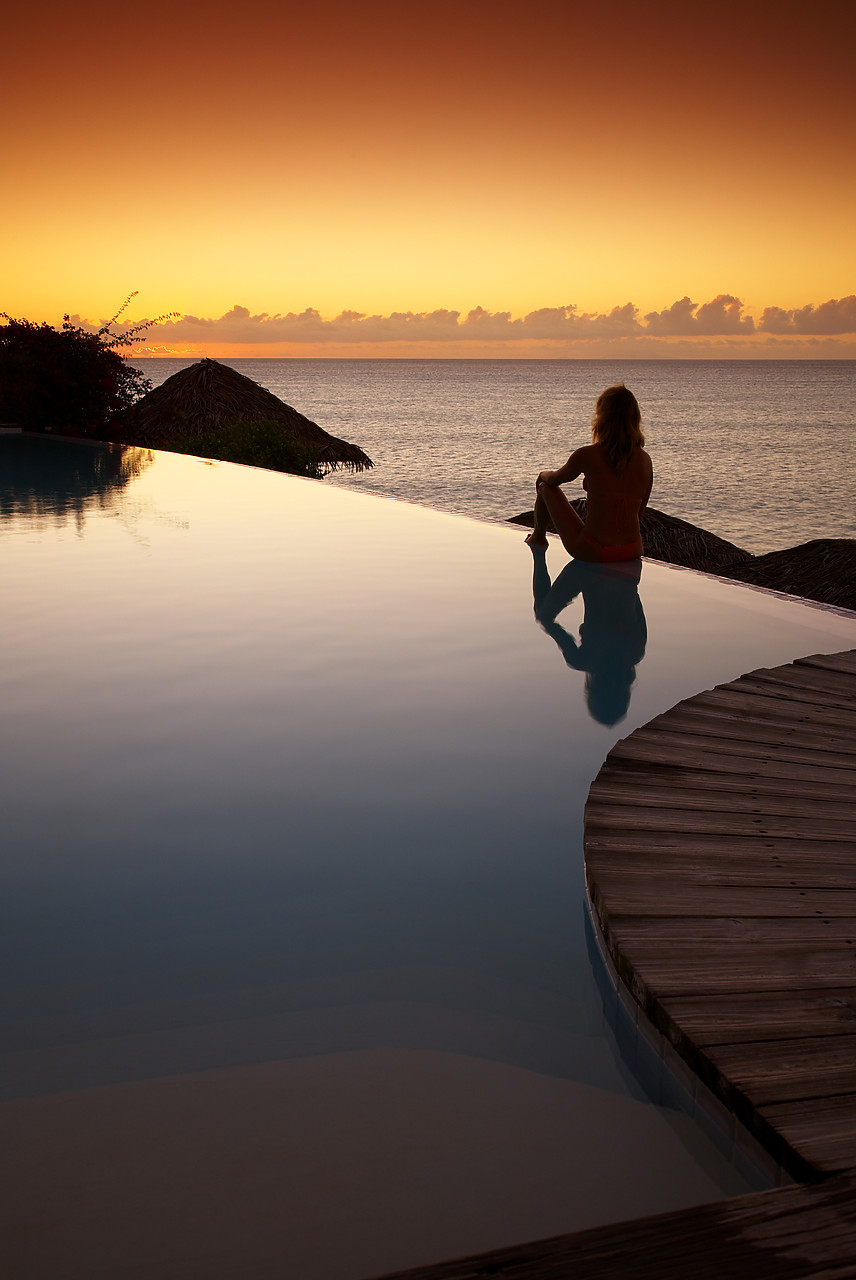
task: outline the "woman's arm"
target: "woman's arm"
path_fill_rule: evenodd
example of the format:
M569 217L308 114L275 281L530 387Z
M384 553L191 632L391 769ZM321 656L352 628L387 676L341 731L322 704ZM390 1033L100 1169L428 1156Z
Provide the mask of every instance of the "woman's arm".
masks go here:
M575 451L563 466L554 471L542 471L536 481L536 487L543 482L553 488L573 480L583 473L584 467L583 457L585 450L582 448Z

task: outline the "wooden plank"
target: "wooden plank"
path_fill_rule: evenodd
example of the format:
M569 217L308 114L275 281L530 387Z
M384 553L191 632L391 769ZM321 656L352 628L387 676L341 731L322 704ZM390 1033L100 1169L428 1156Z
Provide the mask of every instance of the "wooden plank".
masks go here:
M801 666L803 665L856 675L856 649L840 653L828 655L812 655L796 660L795 665Z
M727 686L721 686L714 692L718 693L723 690L748 697L761 699L756 718L767 718L768 711L774 711L776 704L780 707L780 719L785 720L804 720L808 723L830 724L833 716L846 732L851 732L856 710L852 701L843 695L837 697L825 696L822 692L805 689L801 685L742 677Z
M847 795L852 791L852 778L849 768L827 768L819 764L811 765L780 760L775 753L769 751L763 759L743 756L732 751L727 754L708 753L702 770L712 782L714 776L721 775L724 782L735 778L751 782L758 781L773 785L780 781L808 788L814 786L825 787ZM648 778L653 780L671 778L681 782L690 781L700 771L688 764L685 753L678 750L665 759L637 759L632 755L619 751L608 756L595 782L599 782L601 778L614 776Z
M623 977L628 965L635 975L633 989L646 989L650 997L663 999L668 996L733 992L803 990L850 985L856 978L856 963L833 938L825 947L819 941L805 945L757 943L743 948L701 947L693 943L674 943L665 957L661 947L632 940L619 947L613 940L608 926L603 933L616 948L613 958Z
M679 709L685 714L700 712L725 715L730 718L740 717L752 722L763 722L784 728L835 732L851 739L856 735L856 713L829 707L822 711L791 699L762 696L756 693L737 693L720 688L698 696L691 706Z
M835 672L794 664L777 668L762 668L742 676L736 682L729 682L728 687L738 685L743 688L756 687L763 689L778 687L785 696L810 695L810 700L820 703L836 703L840 698L844 705L852 708L854 699L854 684L852 674Z
M856 839L856 806L852 800L854 789L841 787L833 794L818 794L804 787L798 791L781 784L773 787L735 782L731 785L718 778L709 787L705 771L698 770L692 785L676 786L663 779L657 784L632 778L621 779L615 776L597 779L590 790L588 804L594 811L599 805L608 808L615 804L645 807L720 811L724 807L731 813L772 814L847 820Z
M647 914L656 919L671 917L711 917L731 915L745 915L786 918L792 921L805 917L847 918L856 919L856 890L784 887L766 882L762 887L743 884L700 884L692 873L681 876L680 870L669 874L669 893L664 893L662 887L648 875L610 868L598 873L594 882L594 892L607 903L610 917L615 922L621 917Z
M680 709L661 724L648 724L634 733L643 741L668 733L685 737L688 748L697 750L703 741L723 742L722 750L742 749L745 744L765 745L773 756L785 747L847 756L843 766L851 769L856 752L852 733L827 730L805 724L783 724L745 714L741 717L728 710L696 707Z
M676 718L691 717L697 720L708 717L740 722L785 726L804 726L815 731L826 729L840 732L846 736L853 736L855 714L852 708L821 707L814 703L803 702L772 691L766 694L753 690L730 690L722 686L679 704L663 714L660 723L666 724ZM660 727L657 720L649 722L651 727Z
M718 754L729 756L739 753L743 757L848 770L856 768L856 751L848 750L839 740L820 742L816 739L784 742L779 735L771 733L756 736L747 731L738 739L711 735L703 739L707 756ZM637 731L638 734L617 744L610 753L610 759L630 758L640 760L661 760L680 759L688 765L688 752L699 753L701 736L676 725L672 728L656 732Z
M677 944L696 946L699 950L720 948L734 950L768 944L797 949L837 943L854 950L850 956L853 972L856 977L856 917L810 916L800 920L773 916L723 916L682 918L641 916L619 916L609 913L611 932L621 945L632 943L634 947L658 948L666 960Z
M650 759L625 752L623 748L609 754L592 786L614 778L665 781L671 780L682 785L691 784L700 773L706 775L704 785L717 785L716 778L721 778L721 785L727 785L729 778L739 784L760 782L771 789L778 783L787 789L792 785L798 785L807 790L814 785L845 796L852 794L851 767L829 768L820 763L825 753L818 751L815 765L780 760L776 751L769 748L759 757L741 755L742 744L735 742L732 751L720 754L707 752L700 764L689 758L685 750L676 751L664 759Z
M692 904L698 896L702 915L705 901L718 893L753 891L756 895L804 893L808 902L813 894L852 894L852 870L849 857L837 870L834 866L818 870L811 859L802 859L798 864L785 866L777 863L754 861L746 863L740 860L722 868L685 868L678 858L669 861L630 852L619 864L617 854L611 854L608 869L592 868L587 878L590 895L593 901L609 894L606 879L607 874L616 877L619 891L643 893L647 874L656 882L662 874L675 880L676 890L683 896L683 906L670 912L669 895L660 890L660 903L649 910L651 915L692 914ZM825 911L824 915L850 914L847 903L853 899L844 896L840 912ZM757 909L756 914L783 914L772 907L767 913ZM807 913L816 913L820 904ZM644 859L641 868L634 865ZM616 914L623 914L615 905Z
M741 681L761 681L765 684L782 685L792 690L805 690L823 696L831 701L841 698L852 707L853 699L853 672L831 671L822 667L812 667L809 663L793 662L781 667L759 667L739 677Z
M681 893L683 904L677 912L669 910L668 895L660 891L660 904L654 903L650 895L643 900L651 903L648 915L692 914L692 905L697 896L703 911L705 898L720 893L751 891L757 895L803 893L809 903L813 894L827 893L831 899L838 893L852 894L852 869L848 862L837 870L833 866L818 870L808 858L795 865L755 862L744 865L741 860L722 869L684 868L678 859L671 863L645 857L642 869L634 865L643 855L630 854L621 865L612 859L607 873L618 878L619 892L625 889L643 896L646 868L655 882L661 875L674 876L676 894ZM606 873L593 868L587 880L591 897L607 895ZM840 914L849 915L848 904L853 899L845 896L838 912L825 911L827 917ZM754 914L784 914L771 908L767 913L759 910ZM821 909L819 904L806 914L814 914ZM792 915L802 914L794 908ZM638 886L635 891L630 888L631 884Z
M856 1178L845 1172L819 1185L795 1186L720 1201L716 1203L502 1249L471 1257L393 1273L384 1280L540 1280L660 1280L666 1277L707 1280L845 1280L856 1275Z
M856 1148L856 1096L849 1092L841 1096L821 1099L770 1104L757 1109L760 1116L772 1126L792 1148L801 1152L810 1163L822 1173L827 1174L853 1166L853 1153Z
M749 836L753 833L795 839L821 836L828 841L841 841L856 850L853 819L783 816L772 813L754 816L750 813L715 811L698 812L690 809L647 806L630 807L618 804L598 804L586 811L586 831L607 828L615 830L704 832L724 836Z
M710 761L706 759L704 769L694 769L684 766L667 766L646 762L616 762L607 760L589 791L589 800L613 797L632 788L665 790L670 788L715 790L737 794L752 794L789 797L800 796L849 805L856 820L856 790L853 779L842 773L834 774L832 780L825 777L806 777L807 768L787 764L769 777L766 767L752 768L749 761L743 762L750 767L741 769L729 761L727 766L710 768Z
M775 758L785 747L813 753L835 753L847 757L843 766L851 769L856 751L856 734L844 732L840 727L819 726L805 721L777 722L771 717L754 717L745 712L718 710L711 708L695 708L677 714L654 731L685 735L689 739L710 739L730 744L730 751L741 751L744 744L766 745L770 757ZM687 746L699 748L702 743L690 741ZM810 755L806 762L813 762Z
M753 724L759 727L798 729L816 734L822 731L837 732L848 738L853 737L853 713L849 710L830 709L822 713L815 705L780 696L763 696L754 692L738 693L719 688L679 704L647 724L645 728L667 728L671 723L692 721L697 724L719 721L731 725L739 739L746 724Z
M790 706L792 715L805 717L819 723L826 723L830 715L834 714L846 728L850 723L855 712L852 694L825 695L822 691L808 688L796 681L792 682L761 679L753 677L740 677L740 680L723 687L736 694L762 697L766 703L772 701L781 703L783 715L786 706Z
M856 1033L856 977L852 986L822 990L732 993L695 997L670 997L661 1001L665 1015L675 1024L702 1050L709 1046L792 1038L798 1035L821 1036Z
M819 1037L801 1037L711 1046L704 1051L708 1061L733 1086L751 1097L754 1107L758 1108L771 1104L856 1095L856 1034L840 1034Z
M792 718L808 717L821 724L836 719L848 728L856 716L852 692L843 692L843 686L834 694L825 694L815 689L810 690L794 676L783 670L778 676L770 670L749 673L701 692L685 702L691 705L706 706L741 707L749 705L754 716L770 713L773 717L786 721ZM809 696L803 699L800 694Z
M747 875L762 874L768 884L784 887L854 889L853 850L846 842L813 842L810 851L802 841L775 837L758 840L756 849L746 849L753 837L718 836L707 833L661 832L639 829L616 830L609 827L601 829L589 825L585 831L589 851L586 874L590 883L605 871L652 877L666 882L674 875L678 884L692 878L701 886L747 884ZM817 872L815 881L811 879L812 868Z
M850 784L849 770L854 765L851 760L839 767L805 762L797 763L781 759L778 753L764 752L754 756L743 754L741 744L733 744L734 749L726 753L709 752L705 761L705 772L774 779L805 779L807 786L814 780L836 786ZM652 777L656 771L673 771L676 776L688 776L695 771L687 764L686 753L682 748L665 746L661 736L658 749L639 752L633 749L633 739L627 741L629 749L625 750L624 743L620 743L609 754L603 768L625 769L630 773L650 770Z
M836 867L846 869L848 886L853 886L853 852L845 843L815 839L798 841L771 835L760 840L754 832L748 836L729 836L703 831L651 832L630 827L623 830L587 826L585 836L587 852L590 848L592 866L597 858L620 854L629 859L649 857L656 872L658 859L668 866L668 859L688 865L693 859L699 873L714 878L719 868L726 869L729 875L736 874L743 865L750 866L753 859L760 865L779 861L784 868L817 865L819 876L826 867L834 871Z

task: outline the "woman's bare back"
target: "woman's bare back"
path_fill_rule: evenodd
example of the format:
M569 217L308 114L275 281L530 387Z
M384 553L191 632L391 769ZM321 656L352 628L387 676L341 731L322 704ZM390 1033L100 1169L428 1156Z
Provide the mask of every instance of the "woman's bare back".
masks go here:
M585 527L586 532L603 546L627 544L639 538L639 513L647 502L652 487L653 469L650 457L643 448L636 448L627 465L621 472L614 471L608 464L601 445L595 444L579 449L573 457L583 477L583 484L587 497Z

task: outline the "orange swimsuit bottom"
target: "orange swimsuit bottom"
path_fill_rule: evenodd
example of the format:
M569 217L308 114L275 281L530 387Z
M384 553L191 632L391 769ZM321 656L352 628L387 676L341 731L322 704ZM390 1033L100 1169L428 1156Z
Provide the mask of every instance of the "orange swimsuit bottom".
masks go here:
M607 563L640 559L640 553L638 549L638 542L618 546L604 545L601 546L601 563Z

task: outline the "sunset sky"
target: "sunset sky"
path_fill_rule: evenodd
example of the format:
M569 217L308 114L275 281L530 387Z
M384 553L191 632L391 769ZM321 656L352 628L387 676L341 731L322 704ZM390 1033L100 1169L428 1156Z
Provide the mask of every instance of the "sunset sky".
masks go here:
M7 9L0 243L3 312L56 324L65 311L93 322L110 316L133 289L131 320L173 312L185 318L149 330L147 350L218 355L732 355L856 356L856 9L851 0L753 0L683 3L471 2L420 4L247 0L239 5L155 1L134 9L99 0L47 1Z

